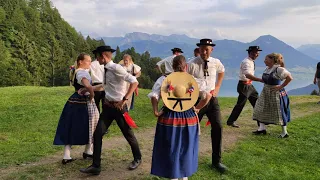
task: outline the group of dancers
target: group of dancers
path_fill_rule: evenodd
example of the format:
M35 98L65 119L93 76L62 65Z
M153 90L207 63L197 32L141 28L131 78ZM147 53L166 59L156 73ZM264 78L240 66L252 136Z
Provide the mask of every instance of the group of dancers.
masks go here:
M161 177L172 179L186 179L196 172L198 167L198 153L200 128L199 124L205 114L211 127L212 163L212 168L222 173L227 172L227 167L221 163L222 122L218 96L225 72L224 66L219 59L211 57L215 45L211 39L200 39L194 52L195 57L187 62L180 48L172 48L173 55L158 62L157 66L162 74L155 83L149 95L154 115L158 118L155 133L152 159L151 174ZM78 56L75 66L70 73L70 79L75 91L66 103L61 115L54 140L54 145L64 145L64 156L61 164L67 164L74 160L71 156L71 145L86 145L83 154L83 159L92 158L94 162L88 167L79 170L84 174L100 175L101 170L101 161L102 139L114 119L131 147L133 158L128 167L129 171L138 168L142 161L142 156L138 142L132 129L137 126L127 112L133 108L134 96L138 94L138 83L137 79L141 74L141 68L133 62L131 56L126 54L119 64L112 62L112 53L116 51L109 46L99 46L93 52L97 61L91 62L91 56L83 53ZM239 82L237 88L239 95L237 102L227 122L230 127L240 128L236 121L248 99L254 108L253 118L258 124L258 129L252 133L258 135L267 134L266 125L271 124L282 125L282 131L279 137L284 138L290 137L286 128L290 118L289 98L284 88L292 79L290 72L284 68L284 59L281 54L275 53L268 54L265 59L266 68L261 78L254 76L255 62L261 50L259 46L250 46L247 50L249 55L241 62L239 74ZM264 82L264 87L259 97L251 81ZM164 105L159 110L158 105L161 98ZM165 64L165 72L162 73L161 64ZM102 109L100 113L100 102L102 102Z

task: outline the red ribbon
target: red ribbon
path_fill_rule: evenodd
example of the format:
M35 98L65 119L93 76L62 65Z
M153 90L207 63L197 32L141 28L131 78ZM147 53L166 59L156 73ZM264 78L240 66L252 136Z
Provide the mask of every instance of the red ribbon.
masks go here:
M211 124L209 120L208 120L206 124L206 126L209 126Z
M133 120L129 115L128 112L124 112L126 113L123 113L124 118L126 122L129 126L133 128L137 128L137 126Z

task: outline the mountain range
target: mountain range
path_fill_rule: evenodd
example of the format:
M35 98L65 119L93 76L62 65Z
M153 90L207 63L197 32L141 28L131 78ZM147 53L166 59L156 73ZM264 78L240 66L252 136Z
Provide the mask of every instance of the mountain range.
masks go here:
M240 63L247 55L246 49L251 45L258 45L263 50L256 62L257 67L263 67L265 66L263 61L266 55L273 52L282 53L285 59L286 67L292 68L303 67L307 68L310 67L315 67L317 60L299 51L275 37L271 35L264 35L259 37L255 40L247 43L234 40L228 40L226 39L213 41L216 44L213 56L221 60L226 67L234 68L238 68ZM178 47L182 49L186 57L192 57L194 48L196 48L196 43L200 40L183 35L174 34L167 36L137 32L127 34L123 37L102 37L105 43L113 47L119 46L120 50L124 50L128 48L134 47L137 52L142 53L146 51L150 52L151 56L164 58L171 55L171 49L174 47Z
M303 53L313 58L318 60L319 62L320 60L320 44L305 44L307 45L303 45L297 48L297 50L298 50Z
M290 90L288 92L289 95L310 95L312 91L316 90L317 92L318 90L319 89L317 85L311 84L308 85L303 87Z

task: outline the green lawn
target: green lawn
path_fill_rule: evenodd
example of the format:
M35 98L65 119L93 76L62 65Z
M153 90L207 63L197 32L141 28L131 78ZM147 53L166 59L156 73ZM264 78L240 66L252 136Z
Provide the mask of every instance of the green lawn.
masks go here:
M59 118L65 103L69 97L75 90L71 87L56 87L52 88L42 87L7 87L5 88L0 88L0 116L0 156L0 169L9 165L22 164L38 160L42 157L53 153L59 150L63 150L61 146L53 146L52 144ZM139 95L135 99L135 109L129 112L136 122L139 128L134 131L141 131L147 127L154 127L156 123L156 118L153 116L151 104L147 96L150 90L139 89ZM121 134L115 122L110 128L108 138L114 136ZM235 98L221 98L221 108L232 106L234 102L229 100Z
M320 121L320 113L313 112L317 109L314 96L297 96L291 98L294 121L289 124L288 129L290 136L288 139L280 139L276 138L281 131L281 126L272 126L268 127L268 135L262 136L254 136L248 133L244 139L237 142L233 148L226 150L223 154L223 162L229 167L230 171L226 175L221 175L210 169L211 157L200 154L199 167L198 172L189 179L319 179L320 175L320 149L319 145L320 141L320 131L319 127ZM53 146L52 144L60 114L67 99L73 92L73 88L69 87L57 87L53 88L37 87L10 87L6 88L0 88L1 97L0 98L0 168L4 169L8 166L12 166L36 161L57 151L62 151L62 147ZM152 112L150 102L146 95L151 90L144 90L140 89L140 95L136 97L135 110L129 112L139 127L136 131L142 131L149 127L155 127L156 120ZM25 172L13 173L7 178L21 179L48 178L48 173L55 169L60 171L64 174L84 166L86 162L79 161L66 168L61 168L59 163L49 164L44 166L28 167ZM236 98L219 98L221 108L224 114L224 122L236 102ZM110 127L110 132L107 138L120 135L120 131L115 123ZM252 114L250 105L247 105L242 115L249 121ZM149 175L140 177L144 179L160 179ZM301 118L295 118L296 114L304 111Z
M268 131L269 131L268 135L262 136L251 136L247 139L238 143L236 147L228 152L223 153L223 161L230 169L229 173L221 176L217 173L210 173L210 168L208 165L211 161L210 157L202 158L200 161L199 171L190 179L259 179L268 179L277 180L275 179L301 180L308 179L308 180L320 178L320 135L319 137L320 131L319 127L320 121L320 113L316 113L295 120L289 124L288 129L290 137L286 139L281 139L275 138L281 131L281 126L269 126Z
M71 87L56 87L52 88L40 87L9 87L5 88L0 88L0 115L0 169L9 165L20 164L35 161L42 157L53 153L59 150L63 150L61 146L53 146L52 144L59 118L65 103L69 97L75 90ZM139 131L146 127L150 127L154 126L156 122L152 112L151 104L147 96L148 90L140 89L139 94L136 98L135 109L137 110L129 112L139 127L136 131ZM110 134L106 137L112 137L121 133L116 124L115 122L110 128Z

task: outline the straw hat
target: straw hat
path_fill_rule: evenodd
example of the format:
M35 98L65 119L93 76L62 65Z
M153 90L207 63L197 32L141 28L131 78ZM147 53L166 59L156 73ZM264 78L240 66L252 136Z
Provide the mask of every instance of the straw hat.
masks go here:
M186 72L173 72L165 78L162 84L161 89L161 96L163 101L167 108L174 111L178 112L182 112L187 110L193 107L197 101L199 96L199 90L198 85L196 81L191 75Z

